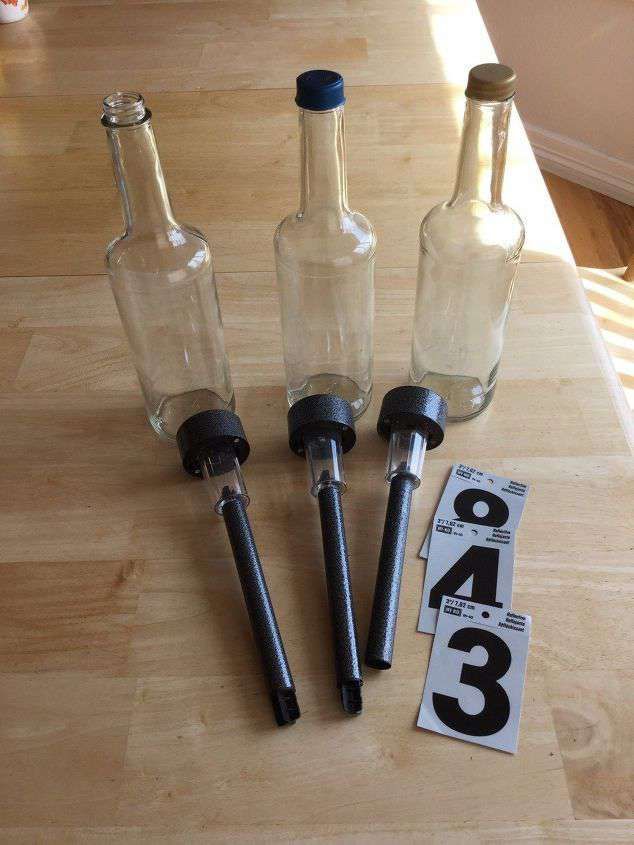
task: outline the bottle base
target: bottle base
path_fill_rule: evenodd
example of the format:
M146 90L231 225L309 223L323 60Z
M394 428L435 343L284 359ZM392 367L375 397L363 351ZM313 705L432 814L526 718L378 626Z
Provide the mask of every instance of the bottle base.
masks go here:
M299 400L311 395L321 394L336 395L348 401L352 409L354 419L358 419L368 407L372 393L372 387L367 391L363 391L356 381L345 376L329 373L321 373L309 377L299 389L286 391L289 405L293 405Z
M486 389L481 381L473 377L426 372L420 379L411 376L412 383L418 386L432 389L446 400L448 408L447 415L447 422L459 422L468 420L477 416L486 409L492 400L495 389L495 382Z
M185 420L203 410L228 409L233 411L235 407L235 398L233 394L228 402L224 401L219 395L205 388L162 398L155 413L149 416L149 421L153 429L164 442L175 443L177 430Z

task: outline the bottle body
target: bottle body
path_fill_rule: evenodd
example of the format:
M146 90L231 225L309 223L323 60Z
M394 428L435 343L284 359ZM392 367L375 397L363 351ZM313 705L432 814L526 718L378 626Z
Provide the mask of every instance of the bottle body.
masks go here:
M492 400L503 347L504 335L521 246L515 250L496 243L485 243L480 233L484 225L496 229L495 218L487 213L481 217L475 208L472 215L464 216L453 226L451 208L439 205L424 219L421 230L412 354L411 380L414 384L429 388L443 396L448 404L448 418L452 421L467 419L480 413ZM509 227L519 231L521 224Z
M518 215L500 200L511 99L499 103L468 100L458 177L453 199L433 208L421 222L417 290L412 346L411 379L414 384L433 389L448 401L448 419L454 421L467 419L483 411L493 398L513 286L524 238L524 228Z
M220 312L209 247L203 237L182 226L171 230L171 239L139 238L125 236L110 243L106 259L112 290L127 338L143 395L149 422L161 438L172 442L181 423L199 411L234 407L233 390L225 352Z
M349 401L356 418L363 413L371 397L372 381L374 294L374 257L376 240L372 226L363 215L347 208L343 106L323 111L299 110L302 159L302 185L300 210L284 219L278 227L274 241L278 285L280 300L288 404L312 394L334 394Z
M322 261L316 264L312 261L285 263L277 250L277 274L280 297L284 354L287 382L287 397L289 405L311 394L334 394L349 401L356 419L362 414L370 400L372 385L372 362L374 279L374 256L355 265L341 267Z
M233 389L224 344L223 330L209 245L200 233L177 222L171 212L149 119L130 124L107 125L108 111L103 122L107 126L118 185L122 195L126 228L124 235L111 242L106 252L106 263L116 304L125 330L142 391L150 424L162 439L173 441L182 422L199 411L234 407Z

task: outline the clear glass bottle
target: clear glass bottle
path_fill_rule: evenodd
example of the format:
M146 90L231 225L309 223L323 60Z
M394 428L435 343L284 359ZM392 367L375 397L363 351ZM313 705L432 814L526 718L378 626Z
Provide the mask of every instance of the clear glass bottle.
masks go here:
M448 420L459 421L477 415L489 404L493 396L515 276L524 240L524 227L518 215L501 201L508 131L516 78L512 68L497 64L478 65L470 71L460 157L454 194L450 200L432 208L421 223L418 281L412 348L411 379L412 383L433 389L448 401Z
M374 296L374 258L376 239L371 223L361 214L348 207L345 154L343 78L338 74L324 69L302 73L297 80L301 153L301 194L299 211L285 218L278 227L274 241L281 310L288 404L312 394L335 394L350 402L355 418L363 413L371 397Z
M222 325L209 245L201 233L176 222L167 192L151 122L151 115L140 94L116 92L104 98L102 123L106 129L112 155L116 181L121 195L125 226L125 233L111 242L107 248L106 263L114 296L127 337L143 394L150 424L162 439L173 441L181 423L199 411L234 407L234 396L224 342Z

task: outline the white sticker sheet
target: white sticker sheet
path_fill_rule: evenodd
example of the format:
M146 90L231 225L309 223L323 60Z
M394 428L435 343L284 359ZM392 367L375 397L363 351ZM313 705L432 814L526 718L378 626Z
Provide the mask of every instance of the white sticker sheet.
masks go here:
M430 524L420 549L419 554L420 559L428 559L429 550L431 535L431 524ZM433 518L432 523L433 525Z
M510 608L512 599L515 534L520 521L529 488L526 484L490 474L458 463L453 468L433 520L429 537L423 545L428 544L427 562L418 627L421 632L434 633L442 596L449 595L489 605L495 608Z
M520 717L532 618L509 611L446 596L442 602L417 725L422 728L459 739L511 753L517 752Z

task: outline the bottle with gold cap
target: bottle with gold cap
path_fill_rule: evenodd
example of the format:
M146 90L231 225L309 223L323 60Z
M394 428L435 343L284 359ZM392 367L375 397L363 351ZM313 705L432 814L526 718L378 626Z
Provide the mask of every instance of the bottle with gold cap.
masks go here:
M492 399L502 352L504 333L516 272L524 239L524 227L517 213L502 203L501 194L504 172L509 121L517 77L512 69L502 64L482 64L470 70L466 93L466 106L457 176L452 199L433 207L421 223L417 293L412 348L411 377L412 383L432 389L444 397L448 405L448 419L455 421L469 419L484 410Z

